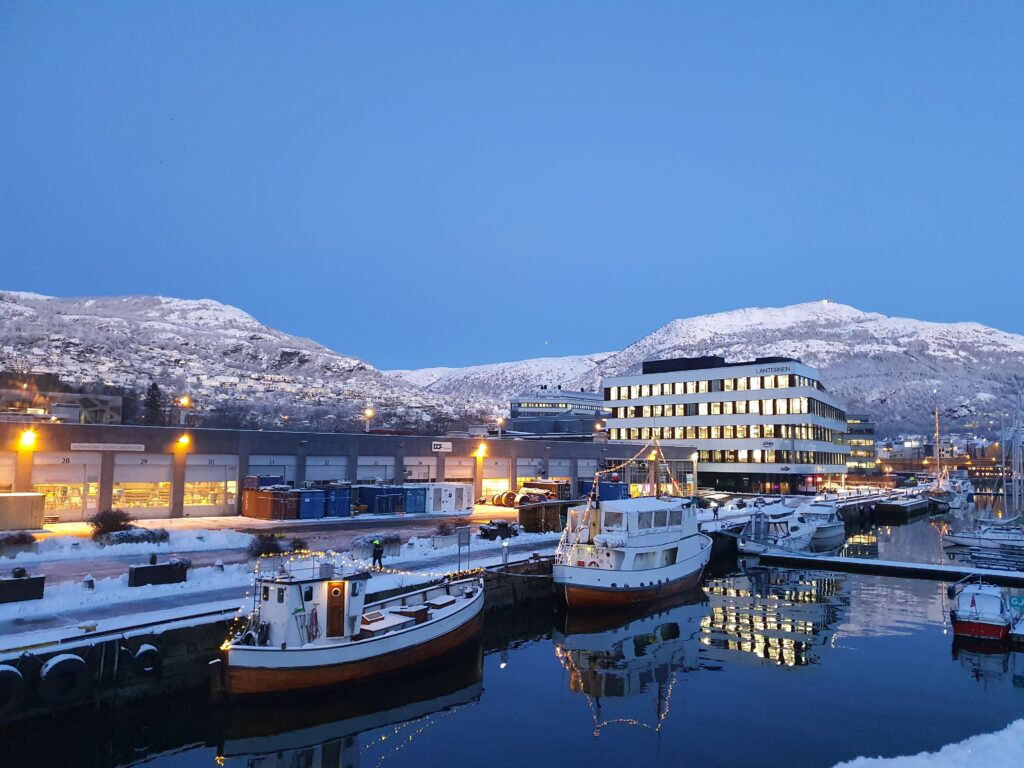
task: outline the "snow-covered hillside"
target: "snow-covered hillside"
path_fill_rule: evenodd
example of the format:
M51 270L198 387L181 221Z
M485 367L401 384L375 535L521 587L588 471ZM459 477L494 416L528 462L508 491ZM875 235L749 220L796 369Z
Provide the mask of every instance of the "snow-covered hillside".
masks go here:
M0 369L55 373L71 384L99 382L139 390L155 381L169 391L189 392L199 407L208 411L227 404L249 409L288 413L294 407L355 413L370 400L391 416L412 409L447 410L448 400L398 379L386 376L364 361L335 352L319 344L266 327L242 310L213 301L149 297L63 299L18 292L0 293Z
M519 395L537 390L543 385L553 387L564 382L585 377L615 353L599 353L590 355L540 358L508 363L472 366L463 368L431 368L415 370L395 370L387 373L433 392L477 399L492 399L507 405L509 400Z
M638 372L644 359L715 355L734 361L764 356L790 356L822 370L826 386L845 399L851 411L869 413L887 430L926 428L936 397L943 410L956 410L962 415L985 413L1000 408L1015 376L1024 379L1024 338L974 323L942 324L868 313L835 302L814 302L778 308L751 308L674 320L617 353L552 360L594 360L580 375L554 364L544 372L543 360L443 370L444 375L415 371L400 374L410 382L423 373L428 388L454 395L480 396L489 391L503 396L512 389L521 367L525 365L536 382L576 389L597 389L604 378Z
M842 304L819 302L776 308L754 308L674 320L619 352L536 359L492 365L382 372L363 361L267 327L239 309L208 300L193 301L156 297L62 299L24 293L0 293L0 369L56 373L71 383L104 382L139 390L154 380L169 390L189 391L206 411L227 404L244 412L281 413L298 407L316 429L332 426L312 418L353 416L372 400L382 417L407 424L436 416L466 418L482 410L506 409L510 398L537 390L541 386L596 390L607 377L638 372L644 359L717 354L731 361L778 355L798 358L822 371L826 386L847 400L849 411L869 413L888 431L926 431L936 397L943 408L968 416L1002 410L1015 377L1024 382L1024 338L973 323L941 324L867 313Z

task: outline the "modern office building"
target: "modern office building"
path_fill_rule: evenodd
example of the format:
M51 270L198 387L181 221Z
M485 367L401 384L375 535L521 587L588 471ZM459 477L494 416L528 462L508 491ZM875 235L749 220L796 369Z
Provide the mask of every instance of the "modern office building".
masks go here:
M510 415L507 425L508 431L538 434L591 434L599 429L608 413L601 393L542 387L539 391L512 400L510 404Z
M850 473L863 474L874 474L877 470L877 465L875 431L875 425L866 414L848 414L846 432L836 437L837 445L849 447L849 455L847 461L847 468Z
M39 492L45 494L45 515L53 520L80 521L101 509L122 508L139 518L233 515L238 513L238 488L244 475L274 475L294 484L318 479L358 483L392 483L442 481L472 483L477 497L516 489L535 480L570 482L577 489L598 470L617 466L634 455L636 447L589 440L529 440L401 435L288 432L109 425L0 423L0 492ZM692 476L691 447L665 448L670 471L678 478Z
M724 490L754 492L800 492L840 483L847 470L848 447L833 444L834 436L846 430L844 404L826 390L817 371L792 358L768 357L745 362L727 363L722 356L646 361L641 374L604 380L604 404L613 411L607 422L610 442L658 440L666 445L692 445L698 449L700 486Z

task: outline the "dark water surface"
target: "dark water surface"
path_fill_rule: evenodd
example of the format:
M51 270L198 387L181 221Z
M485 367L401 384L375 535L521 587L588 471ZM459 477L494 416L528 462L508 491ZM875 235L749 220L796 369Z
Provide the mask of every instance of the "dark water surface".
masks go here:
M963 646L950 635L944 585L932 582L716 563L718 574L685 599L632 614L568 614L548 602L488 618L484 639L452 660L414 676L315 697L302 695L275 704L218 708L207 705L204 691L125 708L114 714L84 713L30 726L1 746L0 764L99 767L119 766L277 768L475 766L538 768L545 766L827 766L862 755L912 754L1000 728L1024 714L1024 652L1001 646ZM936 520L863 532L863 547L876 546L880 557L924 560L943 557Z

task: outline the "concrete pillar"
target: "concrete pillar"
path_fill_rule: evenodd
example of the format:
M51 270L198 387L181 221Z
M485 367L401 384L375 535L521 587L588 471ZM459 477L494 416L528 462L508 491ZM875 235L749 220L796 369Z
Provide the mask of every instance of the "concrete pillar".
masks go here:
M31 492L32 488L32 466L34 450L30 449L19 449L17 453L13 490L17 493Z
M106 451L101 454L98 496L98 511L113 509L114 460L115 453Z
M474 501L482 496L482 483L484 474L483 459L480 455L474 455L475 460L474 477L473 483L474 487Z
M349 482L355 483L357 479L358 465L358 461L360 453L358 447L352 447L347 456L347 473Z
M579 494L579 475L578 458L572 458L570 461L570 482L571 486L570 493L570 498L577 498Z
M518 490L518 476L517 459L514 455L509 458L509 482L510 490L514 492Z
M443 482L445 477L445 453L437 453L434 454L436 461L435 470L437 482Z
M182 518L184 515L184 492L187 451L183 450L175 450L173 454L171 491L171 518Z

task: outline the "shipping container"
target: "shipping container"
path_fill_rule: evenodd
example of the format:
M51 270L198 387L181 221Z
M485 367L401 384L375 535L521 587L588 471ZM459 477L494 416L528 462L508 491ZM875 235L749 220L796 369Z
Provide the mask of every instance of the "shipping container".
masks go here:
M622 482L599 481L598 486L599 499L609 501L625 500L629 498L629 484ZM593 480L579 480L580 490L580 498L589 497L593 484Z
M297 499L297 515L298 519L318 519L325 516L325 495L324 491L316 489L303 489L292 492Z
M405 486L403 489L405 497L404 502L405 512L411 514L426 513L426 505L427 489L423 487Z

